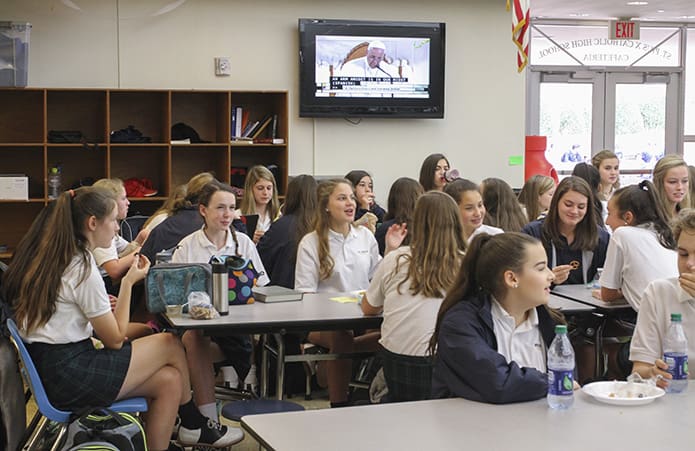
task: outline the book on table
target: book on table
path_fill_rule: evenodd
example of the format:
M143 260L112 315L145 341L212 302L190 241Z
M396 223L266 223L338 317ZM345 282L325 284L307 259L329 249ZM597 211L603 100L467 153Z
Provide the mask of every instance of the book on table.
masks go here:
M256 301L268 303L276 302L299 301L303 299L303 293L295 290L280 286L274 286L270 286L258 287L254 287L253 290L254 297Z

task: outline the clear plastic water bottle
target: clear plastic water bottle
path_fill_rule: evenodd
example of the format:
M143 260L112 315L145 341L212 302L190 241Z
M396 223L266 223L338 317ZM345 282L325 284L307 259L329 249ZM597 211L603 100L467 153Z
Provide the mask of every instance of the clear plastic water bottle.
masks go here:
M672 393L679 393L687 389L688 381L688 350L687 339L683 330L682 323L682 315L679 313L671 313L671 322L664 341L664 354L663 359L668 365L668 371L673 377L667 388L667 392Z
M575 360L573 348L567 335L567 325L556 325L555 330L556 335L548 349L547 356L548 382L548 393L547 397L548 405L554 409L567 409L573 404L574 396L573 372L575 367Z
M56 165L49 169L48 178L48 199L56 199L59 195L61 191L61 183L62 185L60 167Z

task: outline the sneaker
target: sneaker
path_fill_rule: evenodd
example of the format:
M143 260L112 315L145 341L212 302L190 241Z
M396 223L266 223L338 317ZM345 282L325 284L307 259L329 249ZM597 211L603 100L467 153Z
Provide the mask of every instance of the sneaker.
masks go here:
M145 179L129 178L124 181L124 186L128 197L149 197L153 196L157 194L157 190L153 189L151 181ZM147 180L144 183L143 180Z
M188 445L206 445L215 448L225 448L241 441L244 437L243 431L239 428L225 426L214 420L208 419L205 425L200 428L193 429L189 429L181 425L178 432L178 440L179 444Z

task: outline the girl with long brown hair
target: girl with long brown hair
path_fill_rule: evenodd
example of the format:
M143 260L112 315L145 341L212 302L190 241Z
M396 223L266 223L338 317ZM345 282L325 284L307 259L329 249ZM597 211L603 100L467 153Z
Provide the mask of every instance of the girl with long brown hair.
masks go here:
M380 343L383 347L382 357L384 373L389 391L388 399L393 402L428 399L431 387L431 363L426 354L439 307L446 293L452 286L461 263L466 244L457 206L448 194L432 191L421 196L417 201L413 218L409 225L410 243L388 254L377 269L361 304L362 310L366 315L373 315L383 312Z

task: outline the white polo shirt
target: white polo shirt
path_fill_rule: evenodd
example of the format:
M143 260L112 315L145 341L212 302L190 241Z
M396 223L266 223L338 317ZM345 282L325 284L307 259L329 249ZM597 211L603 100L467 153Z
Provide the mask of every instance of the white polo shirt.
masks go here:
M475 236L482 233L486 233L490 235L495 235L499 234L504 233L503 229L483 224L476 228L473 232L468 239L469 244Z
M642 296L647 285L654 280L678 277L677 256L676 251L664 248L659 242L656 232L651 227L644 227L622 226L614 231L609 242L603 272L599 281L601 286L612 289L621 289L623 294L634 310L639 311Z
M179 242L179 246L173 253L171 263L208 263L213 256L223 256L236 255L236 246L231 232L227 231L226 241L223 247L219 249L208 239L204 232L203 227L185 237ZM254 244L252 240L245 234L236 232L239 254L244 258L250 259L259 275L258 277L257 286L262 286L267 285L270 281Z
M691 363L695 357L695 300L679 286L678 277L674 278L657 280L648 285L643 296L630 348L630 360L643 362L651 364L658 358L663 358L663 340L670 325L670 313L681 313L683 328L688 341L688 356ZM690 371L690 378L695 378L695 371Z
M63 273L56 303L56 310L50 318L47 323L28 334L23 336L27 342L39 342L53 344L62 344L78 342L92 336L93 329L88 319L101 316L111 311L110 303L103 280L100 275L92 254L88 252L88 268L89 274L83 282L79 283L83 272L82 256L76 255Z
M298 247L295 274L295 290L312 293L317 292L344 292L356 290L366 290L377 265L381 259L376 240L370 230L365 227L350 227L347 237L329 229L328 236L330 254L334 261L334 266L331 276L324 280L319 280L318 236L315 231L308 234L301 240Z
M521 367L534 368L542 372L546 372L546 360L547 350L540 330L537 312L535 308L531 310L526 320L517 326L514 319L499 303L496 299L491 298L491 310L494 332L497 342L497 352L505 357L507 363L514 361Z
M129 242L117 234L113 239L110 247L106 248L95 248L92 252L102 278L107 276L108 274L102 266L105 263L112 260L117 260L119 253L123 251L128 246Z
M410 263L399 256L411 254L410 246L403 246L389 253L378 266L366 294L368 303L373 307L384 307L380 343L388 350L394 353L412 356L425 356L436 322L437 315L443 298L435 298L427 297L421 294L413 295L410 290L410 284L407 280L401 285L402 281L407 278ZM394 273L399 262L398 272Z

